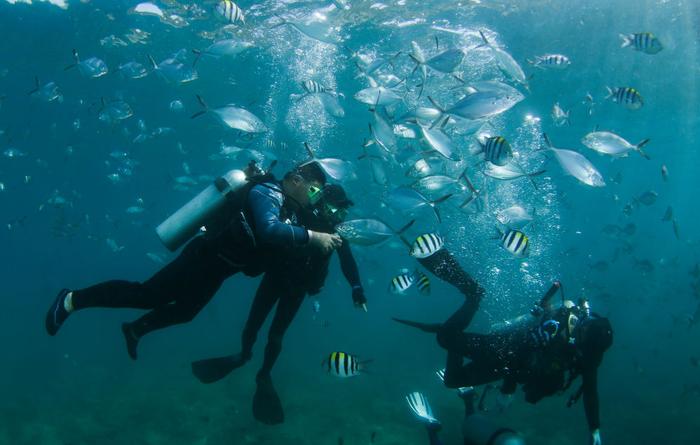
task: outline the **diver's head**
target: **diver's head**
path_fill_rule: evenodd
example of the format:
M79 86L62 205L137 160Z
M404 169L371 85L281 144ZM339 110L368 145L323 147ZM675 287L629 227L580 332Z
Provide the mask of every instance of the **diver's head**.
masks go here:
M332 226L342 223L347 215L348 208L355 204L347 197L345 190L342 186L335 184L328 184L323 188L321 197L317 202L313 203L315 214L323 219Z
M282 184L284 192L291 197L294 202L303 207L309 207L311 202L315 200L315 196L320 196L321 191L326 182L326 178L325 174L317 162L308 162L297 167L286 174Z
M594 316L584 319L579 325L577 329L576 342L578 344L585 356L589 356L598 360L602 359L602 355L612 345L613 339L613 332L611 324L607 318Z

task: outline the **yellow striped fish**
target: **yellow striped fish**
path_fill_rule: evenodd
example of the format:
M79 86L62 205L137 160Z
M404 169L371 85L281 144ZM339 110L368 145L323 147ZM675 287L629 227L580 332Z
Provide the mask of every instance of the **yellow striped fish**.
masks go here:
M239 21L245 24L245 19L244 14L242 10L237 4L230 0L220 0L215 9L217 13L230 23L235 23Z
M524 257L528 255L529 242L529 238L522 232L518 230L507 230L500 238L502 246L512 254L517 257Z
M363 369L365 364L371 360L361 361L355 356L344 352L332 352L323 362L324 367L326 367L328 373L339 378L346 378L360 375Z
M429 257L444 247L444 241L442 237L434 233L428 233L418 236L414 242L410 251L410 255L420 259Z
M424 295L430 295L431 290L429 278L424 274L420 272L417 272L418 277L417 284L416 284L419 292Z
M406 292L414 283L416 278L414 273L409 272L408 269L403 269L401 273L392 278L389 287L390 291L395 294L402 294Z

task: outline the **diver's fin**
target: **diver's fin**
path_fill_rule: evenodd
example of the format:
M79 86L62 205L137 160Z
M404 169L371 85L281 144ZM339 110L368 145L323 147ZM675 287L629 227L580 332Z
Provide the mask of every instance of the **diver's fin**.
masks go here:
M192 371L195 376L201 382L206 384L215 382L222 379L234 370L243 365L247 360L240 354L200 360L191 363Z
M395 318L392 317L393 320L399 323L416 328L428 333L437 333L439 329L442 325L441 323L425 323Z
M253 401L253 414L256 420L262 423L269 425L279 424L284 422L284 414L280 399L269 376L257 376L257 387Z

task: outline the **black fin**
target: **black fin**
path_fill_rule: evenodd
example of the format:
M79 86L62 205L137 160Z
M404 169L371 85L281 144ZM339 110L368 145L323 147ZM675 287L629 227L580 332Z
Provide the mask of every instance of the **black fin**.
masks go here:
M235 369L241 366L247 361L239 354L196 361L191 364L193 374L203 383L213 383L224 378Z
M407 320L394 318L392 317L393 320L399 323L416 328L428 333L437 333L442 325L441 323L425 323Z

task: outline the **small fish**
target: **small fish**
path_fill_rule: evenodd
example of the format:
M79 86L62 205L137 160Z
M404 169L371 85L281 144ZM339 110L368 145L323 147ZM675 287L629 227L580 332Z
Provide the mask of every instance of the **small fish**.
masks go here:
M27 153L22 150L15 148L9 148L5 150L4 149L3 154L4 156L9 159L13 159L27 156Z
M592 116L594 111L594 108L596 104L592 95L588 92L585 97L583 102L582 102L586 107L588 116Z
M557 160L563 169L569 174L573 176L582 183L592 187L601 187L605 186L605 182L602 176L592 163L579 153L571 150L558 148L554 147L546 134L542 134L544 138L549 150L553 151Z
M420 259L427 258L443 248L444 244L444 240L440 235L433 233L421 234L416 238L411 248L410 253L412 257Z
M666 222L674 220L673 219L673 210L671 206L668 206L662 219L662 221Z
M108 74L108 67L104 61L96 57L91 57L84 60L80 60L77 50L73 49L73 57L76 62L68 66L64 69L67 70L76 67L83 76L91 78L98 78Z
M629 87L616 87L614 88L606 87L608 93L605 99L610 99L614 102L624 106L631 110L638 110L645 104L642 95L635 88Z
M552 109L552 118L555 126L560 127L565 126L570 126L570 122L569 117L570 111L564 111L559 104L560 103L555 103Z
M566 69L571 63L570 59L566 56L561 54L546 54L541 56L536 56L534 60L528 60L528 64L529 63L537 68L544 69L546 68L559 69L559 70Z
M429 278L424 274L422 273L418 273L419 279L418 277L417 286L418 290L420 294L425 295L430 295L431 290Z
M656 54L662 50L663 46L659 40L651 32L645 32L641 33L637 33L625 35L626 34L620 34L620 38L622 39L621 48L631 47L635 50L651 55Z
M653 205L656 201L658 197L658 193L654 191L646 191L636 198L635 197L635 202L638 202L645 205L645 206L649 206Z
M423 158L419 158L407 171L405 176L414 177L424 177L434 175L439 172L439 167L437 162L430 161Z
M139 79L147 76L149 72L145 66L138 62L132 61L118 65L117 72L127 78L132 79Z
M109 246L112 251L116 253L122 251L124 248L124 246L119 246L116 241L110 238L107 238L106 241L107 245Z
M668 169L666 165L662 165L661 170L661 174L662 178L666 183L668 180L669 174Z
M400 274L397 275L391 279L389 287L390 292L397 294L402 294L406 292L414 283L416 279L415 274L410 272L406 269L403 269Z
M314 300L313 302L312 311L313 309L314 318L315 320L316 314L318 314L320 311L320 307L321 309L320 303L318 300Z
M529 239L522 231L510 229L500 235L501 246L516 257L524 257L528 255L529 247Z
M370 360L361 361L356 357L350 354L343 352L332 352L323 362L329 374L337 377L344 378L352 377L360 375L366 364L370 362Z
M333 91L328 89L322 85L318 82L314 80L308 79L310 80L305 80L301 82L301 85L304 90L305 91L310 94L327 93Z
M148 253L147 251L146 256L153 261L158 264L165 264L165 260L163 255L158 254L149 252Z
M496 217L499 222L510 229L514 229L518 230L523 228L529 224L533 220L533 216L528 213L523 207L516 205L496 212Z
M220 0L215 9L217 13L221 16L227 21L232 24L240 21L245 24L245 17L243 12L237 4L230 0Z
M27 94L32 97L37 98L45 102L51 102L56 101L61 102L63 101L63 97L59 89L59 88L55 82L49 82L41 87L40 85L38 77L35 77L35 88Z
M581 142L589 148L603 154L607 154L616 157L626 157L630 151L637 151L643 157L648 160L650 159L649 155L645 153L642 149L651 139L645 139L637 144L632 144L615 133L604 131L595 131L584 136Z
M513 155L511 146L505 138L501 136L493 136L479 141L481 151L485 156L485 160L490 162L493 164L501 167L505 165L511 160Z

